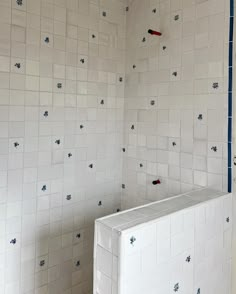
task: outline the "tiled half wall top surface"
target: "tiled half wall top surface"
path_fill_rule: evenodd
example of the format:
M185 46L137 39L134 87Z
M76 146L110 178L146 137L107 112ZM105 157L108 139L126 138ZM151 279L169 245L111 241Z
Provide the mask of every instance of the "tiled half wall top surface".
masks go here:
M219 190L227 191L227 113L229 26L229 7L230 1L218 0L197 0L147 1L135 0L129 2L129 10L127 14L127 42L126 65L125 109L124 144L126 148L124 155L123 180L123 201L124 207L131 207L168 196L188 191L194 188L204 186L213 186ZM152 36L147 33L151 29L162 32L162 37ZM153 186L152 181L159 183Z

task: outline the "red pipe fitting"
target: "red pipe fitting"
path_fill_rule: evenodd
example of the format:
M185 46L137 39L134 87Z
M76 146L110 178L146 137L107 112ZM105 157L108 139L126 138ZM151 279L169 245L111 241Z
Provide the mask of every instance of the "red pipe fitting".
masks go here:
M161 36L162 34L162 33L149 29L148 32L149 34L154 35Z
M161 183L160 179L156 180L152 182L153 185L157 185L161 184Z

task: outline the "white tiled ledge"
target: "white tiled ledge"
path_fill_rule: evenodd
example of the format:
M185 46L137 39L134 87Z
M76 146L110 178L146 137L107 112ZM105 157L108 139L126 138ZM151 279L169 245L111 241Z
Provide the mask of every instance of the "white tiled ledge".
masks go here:
M158 293L167 294L176 292L197 294L206 293L219 293L230 294L231 279L232 245L232 195L208 189L202 189L118 213L96 220L95 227L94 268L94 294L139 294L148 293L153 294Z
M135 226L142 225L142 224L165 216L184 209L195 206L203 202L211 201L212 200L229 194L211 189L207 188L197 190L182 194L162 200L150 203L143 206L138 207L124 211L101 218L96 220L97 223L101 223L109 228L113 230L122 231L126 230Z

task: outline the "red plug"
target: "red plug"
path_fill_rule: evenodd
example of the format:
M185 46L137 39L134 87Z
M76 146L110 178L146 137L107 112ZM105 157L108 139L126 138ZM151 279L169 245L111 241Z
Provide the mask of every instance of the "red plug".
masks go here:
M159 178L158 180L156 180L152 182L154 186L155 185L161 184L161 182Z
M161 36L162 34L162 33L149 29L148 32L149 34L154 35Z

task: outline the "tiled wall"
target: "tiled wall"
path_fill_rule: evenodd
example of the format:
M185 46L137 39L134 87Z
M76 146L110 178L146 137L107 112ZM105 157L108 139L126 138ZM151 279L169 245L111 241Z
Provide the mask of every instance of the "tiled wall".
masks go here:
M92 265L93 219L118 210L122 198L125 207L159 199L201 186L212 185L219 190L226 190L227 178L227 118L228 12L228 0L38 0L0 0L0 294L86 294L92 291ZM160 29L163 34L162 38L152 37L146 33L149 28ZM122 179L122 152L124 156L123 180ZM121 198L121 183L123 191ZM124 104L124 90L126 85Z
M127 14L127 49L125 103L125 124L124 128L125 144L123 182L124 186L123 201L125 207L160 199L187 191L200 186L212 186L217 189L227 191L227 100L228 82L229 0L152 0L148 1L138 0L129 1L129 10ZM160 30L163 35L159 37L147 34L148 29ZM155 185L151 183L160 179L160 184Z
M95 218L112 212L120 207L123 115L124 94L125 24L125 0L0 0L0 294L86 294L92 292L92 269L93 223Z

